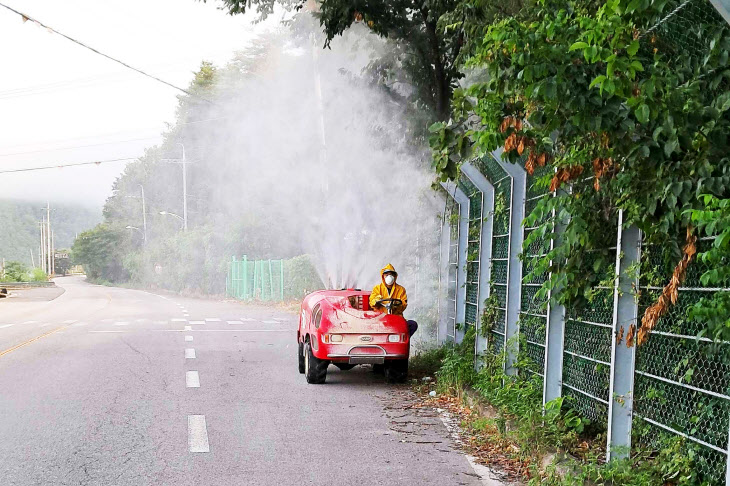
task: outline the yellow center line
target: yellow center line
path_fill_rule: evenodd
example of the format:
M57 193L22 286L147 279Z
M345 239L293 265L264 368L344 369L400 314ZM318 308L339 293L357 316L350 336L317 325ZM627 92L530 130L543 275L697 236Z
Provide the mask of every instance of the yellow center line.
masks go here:
M10 353L11 352L34 342L42 338L64 329L69 326L62 326L55 329L26 341L3 351L0 351L0 357Z

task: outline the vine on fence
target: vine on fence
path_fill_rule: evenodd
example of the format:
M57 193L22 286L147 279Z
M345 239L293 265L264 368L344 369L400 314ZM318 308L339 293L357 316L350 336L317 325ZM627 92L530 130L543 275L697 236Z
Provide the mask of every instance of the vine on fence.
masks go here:
M610 264L605 255L589 260L587 251L600 249L616 238L612 228L619 210L623 210L625 225L635 224L644 232L646 242L661 250L674 264L689 259L682 248L682 236L692 222L707 234L720 235L712 249L698 256L701 261L728 263L730 237L720 223L727 222L730 193L730 162L727 155L730 144L730 62L730 28L707 20L687 32L703 49L678 56L662 29L651 29L681 4L675 0L611 0L605 2L575 2L567 0L539 0L535 8L492 25L467 65L488 72L487 80L454 92L452 120L431 126L435 166L442 179L454 178L459 162L503 147L505 160L523 164L530 174L537 166L550 165L554 173L540 178L540 184L553 191L568 183L571 190L541 201L526 219L525 225L540 227L526 238L525 247L540 238L550 238L557 221L568 221L553 250L539 260L527 278L549 271L555 276L544 283L540 296L544 298L549 289L562 289L554 294L561 303L580 306L601 278L600 266ZM728 293L717 293L696 305L690 314L715 336L730 334ZM730 275L711 268L702 279L726 287Z

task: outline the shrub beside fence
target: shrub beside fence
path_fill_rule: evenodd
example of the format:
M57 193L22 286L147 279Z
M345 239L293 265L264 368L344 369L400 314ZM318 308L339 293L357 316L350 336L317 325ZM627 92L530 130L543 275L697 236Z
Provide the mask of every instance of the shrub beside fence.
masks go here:
M552 248L550 233L525 245L507 245L506 250L494 243L497 238L523 236L527 239L534 229L515 220L509 227L489 222L504 213L529 214L538 200L551 197L538 177L528 177L520 167L503 162L498 152L470 162L475 171L461 173L475 184L462 183L448 190L442 254L452 257L442 263L442 311L440 342L461 341L463 333L447 331L472 326L469 311L475 293L470 287L488 288L486 299L479 302L481 319L475 350L478 364L488 355L497 355L506 348L506 372L517 362L522 364L519 370L511 369L528 379L538 375L544 386L543 404L560 397L606 439L607 457L623 457L631 447L659 447L668 440L682 440L683 453L692 458L696 474L707 485L730 485L730 343L702 335L691 314L699 299L730 290L730 285L714 286L703 285L700 276L712 268L697 260L688 267L687 278L678 289L678 301L658 321L647 342L637 346L636 339L645 309L657 300L677 263L671 249L648 243L637 228L624 226L622 213L606 224L606 245L571 256L589 261L599 283L584 297L582 305L564 308L536 291L551 274L529 276L534 261ZM498 195L501 182L486 169L491 163L511 172L507 179L523 196L507 199L506 212ZM474 213L482 216L482 238L460 238L459 226L475 225ZM483 252L482 265L489 265L490 273L480 272L481 280L475 281L474 257ZM712 247L712 237L698 238L698 252ZM517 250L521 254L517 262L506 260ZM485 253L481 247L489 242L493 243ZM515 303L519 312L508 312ZM462 284L468 292L457 292ZM479 173L489 182L480 181Z

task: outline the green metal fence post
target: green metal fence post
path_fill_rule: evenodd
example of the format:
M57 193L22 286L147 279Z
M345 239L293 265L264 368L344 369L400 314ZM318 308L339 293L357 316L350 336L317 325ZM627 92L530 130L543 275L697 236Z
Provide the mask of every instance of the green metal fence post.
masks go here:
M259 268L257 260L254 260L254 274L253 278L252 297L253 299L257 298L257 294L258 272L258 268Z
M270 259L268 260L269 276L269 281L270 289L269 300L273 301L274 299L274 294L273 277L272 264L272 260Z
M262 301L266 301L269 300L269 296L266 293L266 274L267 266L264 264L266 263L263 259L261 262L261 269L262 267L261 276L261 289Z
M244 295L243 294L243 274L242 270L243 266L243 261L239 260L237 263L237 270L236 274L237 278L237 299L243 299Z
M226 296L230 296L230 292L232 284L231 279L231 270L232 266L230 261L227 265L226 284ZM236 257L231 257L234 258Z
M236 280L237 264L237 260L235 256L232 256L232 260L230 265L231 271L230 269L231 289L231 297L237 298L237 284Z
M247 256L243 254L242 259L242 280L243 278L242 287L242 299L248 299L248 281L247 260Z

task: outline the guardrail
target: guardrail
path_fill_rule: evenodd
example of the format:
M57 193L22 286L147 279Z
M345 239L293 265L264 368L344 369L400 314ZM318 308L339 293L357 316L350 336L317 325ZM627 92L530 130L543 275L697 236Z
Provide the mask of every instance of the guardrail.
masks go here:
M16 290L34 288L43 288L54 287L56 286L55 282L51 281L45 282L0 282L0 288L11 290Z

